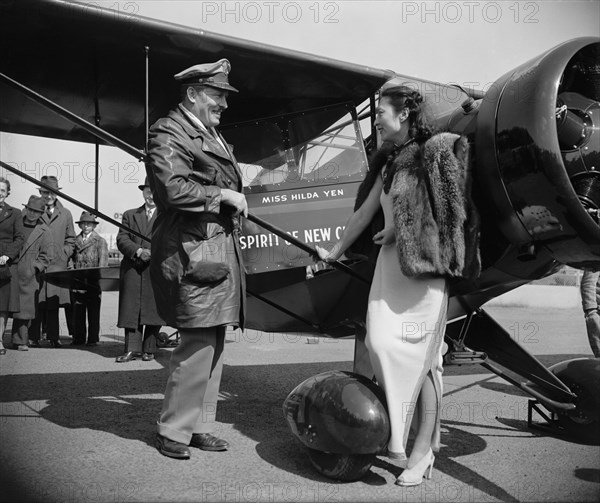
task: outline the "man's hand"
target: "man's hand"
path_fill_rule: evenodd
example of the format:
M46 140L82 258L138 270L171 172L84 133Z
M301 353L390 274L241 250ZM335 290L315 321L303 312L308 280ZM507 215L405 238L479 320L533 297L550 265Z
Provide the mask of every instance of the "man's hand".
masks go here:
M151 251L148 249L142 249L142 250L139 255L139 259L145 262L149 262L151 257Z
M234 191L230 189L221 189L222 203L226 204L235 208L235 213L236 215L241 213L246 218L248 214L248 207L246 199L244 194Z

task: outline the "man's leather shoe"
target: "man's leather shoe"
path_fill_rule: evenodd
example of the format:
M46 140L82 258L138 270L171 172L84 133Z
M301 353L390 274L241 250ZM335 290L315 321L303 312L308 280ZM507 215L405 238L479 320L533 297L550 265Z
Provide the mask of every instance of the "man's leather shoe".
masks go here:
M157 433L156 442L156 446L160 453L166 456L177 459L190 459L190 452L189 448L185 444L171 440Z
M61 348L62 346L61 342L58 340L54 340L50 341L51 348Z
M39 348L41 347L39 341L35 340L30 340L29 343L29 347L34 348Z
M207 451L223 451L228 449L229 445L227 441L214 436L208 433L199 434L194 432L189 446L194 447Z
M142 355L142 361L151 361L155 358L153 353L148 353L144 352Z
M128 362L132 360L134 360L142 356L141 353L137 352L132 352L130 351L116 358L116 362L122 363L124 362Z

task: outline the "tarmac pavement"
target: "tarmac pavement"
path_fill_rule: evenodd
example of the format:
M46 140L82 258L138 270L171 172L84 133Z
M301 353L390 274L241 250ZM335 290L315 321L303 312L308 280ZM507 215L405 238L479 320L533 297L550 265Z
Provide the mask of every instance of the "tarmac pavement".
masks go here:
M436 458L433 479L413 488L402 488L393 484L402 469L381 457L361 481L346 483L333 481L319 474L312 466L300 443L292 436L282 413L282 403L289 392L307 377L332 369L352 370L353 340L318 339L302 334L270 334L249 330L228 332L223 376L217 419L220 425L216 433L232 444L228 452L205 452L193 449L190 461L174 460L163 456L154 448L155 425L161 406L171 349L160 349L156 361L118 364L114 358L123 352L123 334L115 326L117 307L117 292L103 293L101 343L95 348L69 346L70 338L62 337L63 349L45 347L24 352L10 350L0 358L0 501L78 502L301 502L413 502L538 502L600 502L600 449L527 426L528 395L478 365L445 367L442 418L442 447ZM494 307L487 310L545 364L591 355L580 309L531 309Z

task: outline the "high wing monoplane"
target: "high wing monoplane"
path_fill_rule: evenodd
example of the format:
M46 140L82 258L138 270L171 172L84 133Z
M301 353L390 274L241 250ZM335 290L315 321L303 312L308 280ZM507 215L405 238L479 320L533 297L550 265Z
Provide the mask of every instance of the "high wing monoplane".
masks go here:
M486 93L420 80L386 70L351 64L88 5L56 0L10 1L0 3L0 41L4 52L0 61L1 131L115 146L143 161L148 125L167 113L178 91L172 75L198 62L228 58L240 79L235 82L240 95L232 96L222 131L234 148L247 180L245 189L252 215L244 224L243 248L248 271L248 327L271 332L306 332L338 337L356 335L355 370L364 369L363 325L373 260L356 257L314 274L307 274L313 261L312 244L336 240L349 216L358 187L368 169L367 154L378 145L371 122L379 88L397 81L418 88L431 104L438 127L468 136L473 152L474 197L481 216L482 275L476 280L452 282L446 338L450 348L446 362L478 362L534 397L570 433L586 440L599 441L600 363L590 359L569 360L547 370L482 309L484 303L519 286L551 274L564 264L577 268L600 267L600 39L580 38L564 42L501 76ZM105 288L114 288L119 269L110 268L58 275L79 286L94 275ZM59 192L62 197L120 226L97 210ZM3 161L1 167L30 179Z

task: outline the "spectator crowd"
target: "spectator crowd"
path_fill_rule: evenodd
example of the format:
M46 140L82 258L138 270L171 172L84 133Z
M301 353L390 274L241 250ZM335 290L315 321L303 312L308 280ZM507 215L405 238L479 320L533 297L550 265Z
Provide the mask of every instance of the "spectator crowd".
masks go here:
M97 277L78 276L86 280L62 283L47 280L44 274L60 271L105 267L109 265L108 243L95 230L99 222L93 214L84 210L78 220L74 222L71 212L60 203L55 192L60 190L57 177L44 175L40 180L39 195L31 195L22 210L7 204L11 188L9 180L0 176L0 356L6 354L7 348L24 351L46 344L54 348L61 348L59 312L63 309L72 346L95 346L99 343L102 291ZM158 317L148 276L151 229L156 217L156 208L146 182L139 186L144 196L144 204L125 213L129 219L122 221L129 228L134 227L135 234L121 227L117 239L117 246L123 255L121 266L118 326L125 329L125 352L115 360L120 363L136 359L153 360L163 321ZM4 345L4 333L11 318L10 344ZM140 233L149 239L140 239Z

